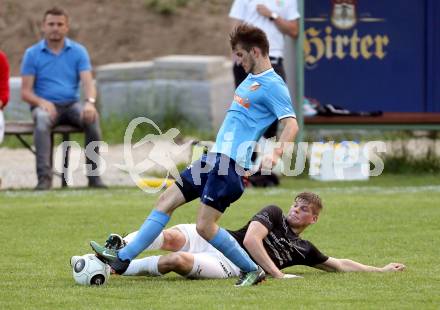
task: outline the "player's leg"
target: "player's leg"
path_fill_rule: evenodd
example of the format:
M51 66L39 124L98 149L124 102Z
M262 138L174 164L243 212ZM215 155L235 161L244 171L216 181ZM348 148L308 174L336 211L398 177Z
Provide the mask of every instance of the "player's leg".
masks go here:
M92 240L90 244L92 248L100 258L107 263L114 269L116 273L121 274L127 269L131 261L152 243L159 235L168 222L173 211L185 202L185 198L179 188L174 184L161 194L155 208L147 218L132 241L120 250L109 249Z
M193 255L193 265L191 271L185 275L187 278L194 279L220 279L232 277L237 277L239 274L239 268L230 263L226 262L226 258L219 252L216 249L215 252L197 253Z
M133 239L128 245L119 251L118 255L121 260L132 260L151 244L159 235L168 222L173 211L178 207L185 203L186 201L180 189L174 184L173 184L161 194L154 210L150 214Z
M176 182L161 195L156 205L155 209L146 220L133 240L129 245L125 247L118 253L121 260L131 260L134 258L154 241L168 222L172 213L176 208L185 203L193 200L201 195L202 187L206 181L206 175L205 170L209 170L209 165L206 164L206 156L203 157L191 165L181 173L181 183ZM199 176L199 182L194 181L194 176Z
M193 265L191 270L188 274L180 273L190 278L224 278L238 276L240 272L239 268L233 264L221 253L203 238L202 238L198 232L195 224L181 224L174 227L179 230L186 236L187 241L178 253L184 252L193 254Z
M164 274L158 271L158 261L163 256L149 256L144 258L132 260L129 265L125 272L120 275L127 276L160 276Z
M145 221L130 244L118 251L110 250L93 241L89 244L101 259L107 263L118 273L123 273L126 269L131 261L152 243L159 235L168 222L172 213L175 209L183 204L192 200L200 196L203 181L197 185L192 180L192 175L196 174L200 175L200 171L198 172L193 171L193 167L200 167L205 166L200 163L205 159L202 158L182 172L181 177L182 183L175 183L167 189L160 197L154 209ZM202 179L207 179L202 174Z
M218 279L238 276L239 270L238 268L224 261L222 261L220 253L198 253L194 254L185 252L177 252L161 256L154 256L133 260L128 268L123 275L126 276L160 276L170 272L175 272L183 276L193 279Z
M184 276L191 272L194 262L194 255L190 253L182 252L178 252L174 253L170 253L169 255L163 256L159 259L158 264L158 270L161 274L165 274L172 271Z
M225 255L230 260L244 272L249 272L257 270L258 267L232 236L224 229L218 226L216 223L223 213L209 206L202 204L198 213L197 228L198 233L214 247Z
M187 242L187 239L184 233L175 226L168 229L163 230L158 236L145 250L161 250L177 252L183 248ZM138 233L138 230L129 234L123 238L124 244L129 244Z
M192 270L194 261L193 254L184 252L176 252L165 255L159 256L150 256L145 258L139 259L134 259L130 264L126 271L121 275L128 276L160 276L173 271L181 275L186 275Z
M229 205L241 197L244 190L243 184L241 176L237 173L234 161L224 156L219 156L213 170L210 172L201 197L202 204L199 210L197 222L197 232L213 246L227 257L230 261L241 269L243 273L249 275L244 283L240 278L240 284L249 285L255 284L264 279L264 271L254 263L247 253L243 250L239 244L225 229L221 228L216 224L218 220Z

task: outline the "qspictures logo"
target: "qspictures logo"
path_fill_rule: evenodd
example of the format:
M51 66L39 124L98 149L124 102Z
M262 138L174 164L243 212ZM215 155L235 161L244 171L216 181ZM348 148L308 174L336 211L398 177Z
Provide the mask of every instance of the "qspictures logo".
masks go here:
M371 33L368 24L375 23L386 23L386 19L373 16L368 12L359 12L359 2L364 0L330 0L330 11L319 13L319 15L305 18L307 25L305 32L304 49L306 65L311 69L319 65L320 60L325 59L329 61L351 59L357 61L376 59L383 60L387 55L387 48L390 43L390 37L385 33ZM358 28L362 26L362 33Z
M132 120L127 127L124 137L124 157L125 165L119 167L128 172L134 183L145 192L152 193L158 192L167 185L165 181L161 186L155 187L148 186L142 182L143 174L154 167L161 167L167 171L165 180L171 177L176 183L183 184L177 167L177 163L173 160L173 156L182 152L191 146L192 140L182 145L177 145L174 139L179 135L180 131L176 128L172 128L165 132L162 132L155 122L148 118L144 117L139 117ZM143 124L150 125L155 129L156 133L146 135L139 141L133 144L133 135L137 127ZM133 149L140 147L147 143L153 145L150 151L141 162L135 163L132 152ZM160 147L158 143L164 141L176 147L171 149Z
M259 172L263 175L269 175L275 172L279 175L290 176L297 176L303 173L306 167L306 160L310 158L309 173L311 177L324 179L330 177L342 180L348 180L360 177L377 176L381 174L384 168L384 164L378 153L386 153L386 144L382 141L371 141L360 144L355 142L345 141L338 143L333 141L321 142L287 142L281 143L276 141L275 137L270 139L263 139L257 143L256 141L244 141L234 148L236 156L246 156L250 145L259 145L254 150L258 157L245 170L235 162L235 172L239 175L247 177ZM167 180L183 185L175 159L177 155L190 151L193 141L189 141L181 145L176 143L176 137L181 133L176 127L163 132L154 121L145 117L139 117L132 120L125 131L123 164L112 163L115 167L129 174L134 184L147 193L156 193L167 186ZM86 146L85 152L87 157L101 169L85 171L87 176L94 176L103 175L108 165L105 161L96 151L99 145L101 153L107 153L110 149L104 141L94 141ZM202 185L202 174L209 174L216 165L217 151L207 153L204 157L204 163L198 158L190 164L192 182L196 185ZM225 140L219 146L220 153L227 154L220 157L217 171L218 175L227 175L229 170L233 133L225 133ZM150 185L144 182L151 170L158 167L167 172L161 184ZM267 156L272 157L275 150L282 147L284 151L281 157L274 166L265 164L263 160ZM65 141L57 149L57 153L72 147L81 152L81 146L75 141ZM139 140L134 133L139 126L150 127L149 133ZM135 156L134 151L147 143L147 150L142 149L142 156ZM79 156L77 162L71 162L72 170L79 169ZM70 173L66 173L65 180L69 185L73 185L73 179L69 180ZM56 167L57 172L62 172Z

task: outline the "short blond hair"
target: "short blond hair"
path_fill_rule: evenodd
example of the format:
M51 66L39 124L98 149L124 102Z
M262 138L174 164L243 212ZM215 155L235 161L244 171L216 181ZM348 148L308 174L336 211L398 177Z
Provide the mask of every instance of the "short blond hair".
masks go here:
M312 208L312 212L316 215L320 215L319 214L323 208L324 207L321 199L317 194L310 192L302 192L295 197L294 201L302 200L306 201L311 208Z

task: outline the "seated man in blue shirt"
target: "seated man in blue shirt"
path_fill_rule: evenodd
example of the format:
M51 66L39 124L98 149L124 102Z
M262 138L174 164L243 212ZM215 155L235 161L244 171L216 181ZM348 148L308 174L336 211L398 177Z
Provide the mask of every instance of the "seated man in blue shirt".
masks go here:
M96 91L92 77L90 60L86 48L66 37L69 27L67 14L62 8L55 8L45 11L42 28L44 39L27 49L24 55L21 69L22 81L22 99L30 104L35 125L34 136L34 142L36 149L36 160L38 183L35 190L46 190L52 188L52 175L50 159L52 150L50 137L52 128L59 124L70 124L81 128L85 131L87 173L90 187L101 188L105 187L98 174L96 161L90 159L98 157L93 153L98 153L97 142L101 140L101 136L99 124L99 116L95 106ZM81 81L86 99L84 104L79 101L79 85ZM92 144L87 148L92 141L97 145Z

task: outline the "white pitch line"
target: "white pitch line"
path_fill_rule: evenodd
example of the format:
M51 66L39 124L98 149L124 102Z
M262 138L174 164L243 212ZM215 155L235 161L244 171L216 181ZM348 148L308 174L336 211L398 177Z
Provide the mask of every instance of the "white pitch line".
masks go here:
M400 186L402 187L395 186L391 187L369 186L359 186L337 187L319 187L311 189L311 191L319 193L335 193L333 192L350 194L355 193L378 193L383 194L406 193L435 192L440 192L440 185L431 185L427 186ZM264 193L265 196L274 196L282 194L297 194L298 190L292 190L284 188L274 188L270 189L266 189Z
M322 194L323 193L344 193L348 194L357 193L373 193L386 194L403 193L440 192L440 185L427 185L425 186L395 186L391 187L369 186L359 186L337 187L318 187L311 189L311 191ZM245 193L256 192L265 196L276 196L282 194L291 194L293 195L298 193L298 189L292 190L293 189L281 188L259 189L250 188L245 191ZM71 191L55 191L50 193L51 196L56 197L73 197L88 196L91 194L91 190L73 190ZM5 191L0 194L6 197L36 197L45 195L49 192L22 191L13 191ZM107 197L117 196L122 193L132 192L132 188L122 188L114 190L111 189L106 191L99 190L100 193ZM139 189L139 196L145 196ZM264 189L264 195L262 192Z

